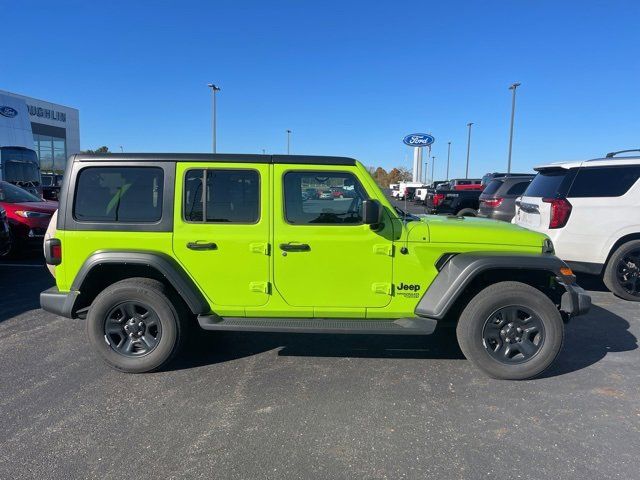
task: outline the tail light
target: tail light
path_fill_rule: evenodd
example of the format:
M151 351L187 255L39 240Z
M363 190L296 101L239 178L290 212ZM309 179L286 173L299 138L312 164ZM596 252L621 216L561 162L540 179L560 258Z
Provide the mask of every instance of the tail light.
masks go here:
M481 203L485 206L489 208L497 208L501 205L503 201L503 197L497 197L499 198L481 200Z
M433 197L433 206L435 207L439 205L445 197L445 195L443 194L434 194Z
M567 199L543 198L542 201L550 204L550 217L549 228L552 229L561 228L565 226L569 218L572 208L572 206Z
M45 262L49 265L60 265L62 262L62 248L60 240L56 238L50 238L45 240L44 245Z

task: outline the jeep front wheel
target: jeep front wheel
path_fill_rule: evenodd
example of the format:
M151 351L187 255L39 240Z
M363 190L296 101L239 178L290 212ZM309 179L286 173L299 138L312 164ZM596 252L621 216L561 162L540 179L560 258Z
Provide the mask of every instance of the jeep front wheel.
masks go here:
M88 312L86 329L89 340L105 362L116 369L131 373L140 373L156 370L167 364L177 351L183 336L183 317L181 304L172 299L164 284L155 280L144 278L132 278L115 283L104 290L95 298Z
M457 336L460 347L467 359L493 378L515 380L523 380L537 376L549 367L558 355L563 343L564 330L561 315L552 301L544 294L535 288L523 283L507 281L494 284L480 291L468 304L461 314L457 327Z

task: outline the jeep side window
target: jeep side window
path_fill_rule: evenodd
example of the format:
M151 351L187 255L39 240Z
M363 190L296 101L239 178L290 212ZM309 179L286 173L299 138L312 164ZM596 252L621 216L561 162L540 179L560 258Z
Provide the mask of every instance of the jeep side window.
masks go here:
M638 179L640 176L640 166L630 166L585 167L579 170L567 196L572 197L615 197L624 195Z
M222 223L257 223L260 217L259 207L260 203L259 197L260 179L257 171L251 170L199 169L186 171L184 190L183 208L185 220L191 222ZM203 201L203 192L205 192L206 201Z
M298 225L362 224L362 201L368 197L364 189L357 179L353 174L345 172L289 172L284 175L285 217L288 223Z
M162 216L163 169L155 167L89 167L81 170L78 176L73 211L74 217L77 221L106 222L153 223L160 220Z

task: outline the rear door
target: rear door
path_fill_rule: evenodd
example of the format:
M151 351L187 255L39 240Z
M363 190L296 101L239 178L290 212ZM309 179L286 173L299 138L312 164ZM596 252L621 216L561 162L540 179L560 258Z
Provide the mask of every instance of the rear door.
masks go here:
M568 226L563 236L561 248L567 258L592 263L604 263L611 247L620 237L628 233L637 232L640 225L640 194L635 186L640 178L640 165L626 164L626 160L616 159L616 165L606 164L597 161L589 162L588 167L583 167L578 171L567 195L567 199L573 206Z
M267 303L269 296L269 164L258 164L243 168L242 164L220 163L194 163L177 163L173 248L176 256L211 302L217 306L259 306ZM225 309L216 307L216 311L223 314ZM229 312L236 313L232 308Z

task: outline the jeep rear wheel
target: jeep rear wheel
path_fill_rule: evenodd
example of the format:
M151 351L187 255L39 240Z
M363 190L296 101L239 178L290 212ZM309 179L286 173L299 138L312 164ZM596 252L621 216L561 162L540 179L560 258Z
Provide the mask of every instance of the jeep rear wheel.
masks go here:
M603 280L608 289L616 295L624 299L634 301L640 301L640 240L635 240L622 244L611 256L608 262L603 276Z
M175 301L161 282L145 278L132 278L115 283L101 292L93 302L87 316L87 334L90 342L107 364L119 370L131 373L140 373L156 370L167 364L176 353L184 335L183 310L179 301Z
M457 328L457 337L461 348L467 359L493 378L516 380L523 380L537 376L549 367L558 355L563 343L564 329L561 315L552 301L540 291L526 284L518 282L500 282L484 289L473 297L461 314Z

